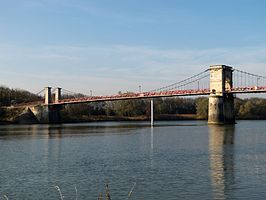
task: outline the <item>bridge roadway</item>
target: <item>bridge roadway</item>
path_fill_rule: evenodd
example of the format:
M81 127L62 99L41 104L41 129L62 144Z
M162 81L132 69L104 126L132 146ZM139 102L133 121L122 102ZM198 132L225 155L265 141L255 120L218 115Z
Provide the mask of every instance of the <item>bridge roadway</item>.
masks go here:
M57 102L54 102L48 105L61 105L70 104L87 103L91 102L112 101L123 100L138 99L153 98L176 97L181 96L179 97L188 96L199 96L210 95L210 93L209 89L202 89L198 90L177 90L169 91L153 92L131 93L127 93L114 95L100 96L92 96L88 97L74 98L62 99ZM253 87L242 87L234 88L230 91L228 91L228 93L239 94L260 93L266 93L266 86L259 87L255 86ZM40 100L42 101L38 101L18 104L12 106L15 107L32 106L44 104L44 100Z
M95 96L76 98L65 99L59 100L58 102L54 102L50 105L55 105L74 104L81 103L94 102L107 101L126 100L135 99L156 98L166 97L185 96L193 96L210 95L210 93L209 89L201 89L199 90L177 90L169 91L153 92L131 93L127 93L114 95L104 96ZM227 92L229 93L237 94L254 93L266 93L266 86L260 87L255 86L253 87L242 87L234 88L230 91Z

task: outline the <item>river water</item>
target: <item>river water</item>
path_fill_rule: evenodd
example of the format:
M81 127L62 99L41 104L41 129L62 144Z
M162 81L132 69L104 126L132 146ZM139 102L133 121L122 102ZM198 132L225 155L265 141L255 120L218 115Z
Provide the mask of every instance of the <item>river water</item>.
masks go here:
M148 122L110 122L75 124L57 125L16 125L0 126L0 200L5 195L11 200L18 199L33 200L46 199L60 199L60 195L55 186L60 187L64 200L87 199L97 199L101 191L105 196L105 183L108 183L112 200L127 199L128 193L132 191L130 199L140 200L213 199L266 199L266 121L239 121L235 126L208 126L205 121L166 121L164 122L156 122L155 128L150 128Z

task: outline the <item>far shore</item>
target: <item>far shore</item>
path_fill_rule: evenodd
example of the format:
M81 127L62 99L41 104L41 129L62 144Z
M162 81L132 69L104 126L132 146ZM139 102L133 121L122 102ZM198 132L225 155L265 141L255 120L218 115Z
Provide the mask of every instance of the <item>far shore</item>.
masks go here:
M150 121L150 116L144 116L146 115L132 117L118 116L94 115L96 116L83 116L79 118L75 119L64 119L64 117L60 123L79 123L98 122L108 122L115 121L113 122L126 121ZM154 116L154 120L167 121L172 121L177 120L175 121L192 120L207 120L207 118L200 118L195 114L164 114L162 115L156 115ZM34 123L28 122L30 123L25 122L21 123L19 122L5 121L0 121L0 125L22 124L37 124L39 123ZM266 120L266 118L261 118L255 116L253 117L242 118L238 117L237 116L236 120Z

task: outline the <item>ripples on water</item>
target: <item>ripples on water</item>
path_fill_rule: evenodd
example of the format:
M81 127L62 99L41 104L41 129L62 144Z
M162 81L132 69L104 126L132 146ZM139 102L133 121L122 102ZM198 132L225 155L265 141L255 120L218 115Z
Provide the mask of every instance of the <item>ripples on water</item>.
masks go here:
M266 123L262 121L241 121L234 126L207 126L205 122L193 121L183 121L179 122L157 122L155 128L150 128L148 123L125 122L121 123L116 122L57 125L32 125L0 126L0 196L6 195L11 199L60 199L58 192L53 186L59 185L66 199L75 199L75 186L78 191L78 199L97 199L99 193L104 191L104 184L108 181L112 199L116 200L125 199L132 186L136 183L131 199L142 200L207 199L265 199L266 192Z

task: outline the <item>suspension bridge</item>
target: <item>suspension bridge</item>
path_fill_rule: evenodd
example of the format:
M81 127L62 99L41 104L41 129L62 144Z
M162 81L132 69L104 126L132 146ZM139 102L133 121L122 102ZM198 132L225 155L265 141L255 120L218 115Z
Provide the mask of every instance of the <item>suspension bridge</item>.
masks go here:
M145 92L130 92L112 95L95 96L78 94L62 88L55 88L53 91L51 87L46 87L37 94L43 96L43 100L36 102L29 102L25 105L29 105L32 108L38 106L47 106L48 113L53 113L63 106L68 104L87 103L91 102L124 100L135 99L142 99L147 98L149 99L166 97L185 96L194 96L209 95L209 123L234 123L234 108L233 103L235 94L256 93L266 93L266 77L247 72L223 65L214 65L195 75L189 77L181 81ZM38 113L40 109L37 109L36 113ZM50 114L46 115L50 117ZM50 118L56 118L55 116ZM47 120L52 122L53 120Z
M155 98L166 97L182 96L209 95L213 91L210 91L210 69L207 69L202 72L192 76L179 82L149 91L145 92L128 92L119 94L111 95L96 96L88 95L83 95L79 93L73 92L69 90L61 88L56 88L52 90L52 87L47 87L36 94L38 95L42 94L44 100L36 102L29 102L28 104L40 103L40 102L51 105L57 105L70 104L91 102L104 101L124 100L131 99ZM257 75L239 70L233 68L233 87L226 88L225 93L241 94L246 93L262 93L266 92L266 77L259 75Z

